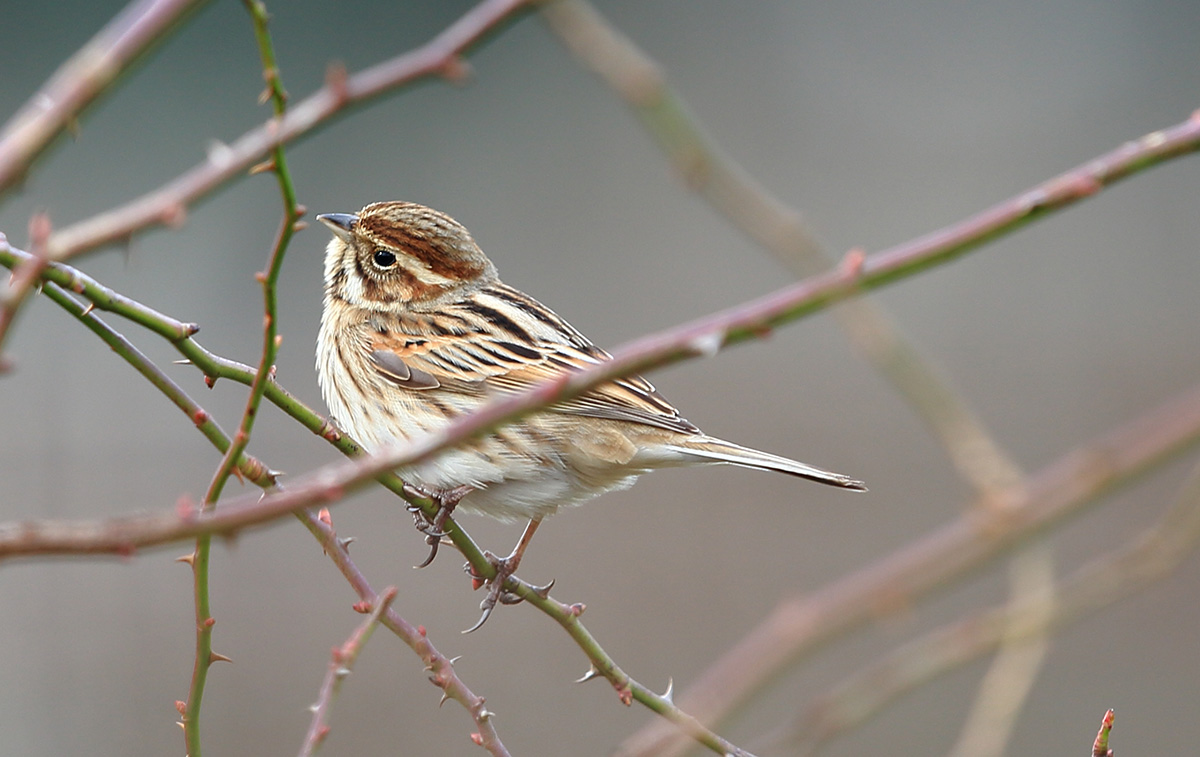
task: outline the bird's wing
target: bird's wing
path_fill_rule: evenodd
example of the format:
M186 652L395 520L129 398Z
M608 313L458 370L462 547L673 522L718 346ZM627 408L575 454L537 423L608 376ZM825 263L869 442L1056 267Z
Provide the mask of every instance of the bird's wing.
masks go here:
M558 378L611 359L611 355L596 346L552 312L522 295L519 308L509 299L483 297L430 317L417 335L372 329L368 350L374 368L399 389L411 391L439 390L485 397L519 393L539 383ZM631 422L686 433L698 433L698 429L679 414L646 379L636 375L607 382L579 396L551 406L552 412Z

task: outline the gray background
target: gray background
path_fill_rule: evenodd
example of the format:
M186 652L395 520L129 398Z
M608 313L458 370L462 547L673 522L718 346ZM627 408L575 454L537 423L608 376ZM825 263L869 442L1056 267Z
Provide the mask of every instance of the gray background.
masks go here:
M811 221L831 250L878 249L942 226L1150 130L1178 122L1197 106L1200 6L1187 2L657 2L601 2L602 11L655 56L726 150ZM557 579L556 597L588 603L587 625L628 672L651 686L685 685L786 595L814 588L903 544L961 512L968 491L914 416L847 345L828 315L712 358L655 374L665 394L706 431L866 478L873 492L857 497L780 477L729 469L669 471L545 523L521 570L527 580ZM375 199L414 199L450 212L470 227L509 283L533 293L606 347L770 291L787 279L780 267L685 191L622 104L570 59L537 18L526 18L470 58L476 75L466 88L433 82L365 108L288 150L300 199L314 212L352 211ZM952 264L887 289L881 299L972 400L999 439L1030 471L1194 382L1197 375L1197 163L1185 158ZM0 741L4 755L182 753L172 701L186 697L193 644L192 596L181 545L130 559L8 563L0 569ZM202 495L218 457L183 417L92 336L44 299L27 308L6 347L19 369L0 381L0 518L81 517L171 507L180 494ZM398 610L428 631L490 708L513 754L603 754L649 716L620 706L607 683L570 684L588 665L558 627L530 608L503 608L481 632L462 638L478 604L453 553L415 573L425 548L396 499L373 489L336 508L335 524L374 583L399 585ZM137 196L200 161L210 140L231 140L265 118L257 53L242 4L225 0L210 7L85 119L80 137L58 147L0 214L0 228L20 245L35 208L64 225ZM351 592L301 526L287 520L214 549L215 648L237 662L213 668L203 714L208 754L290 754L299 743L331 648L358 623ZM1106 707L1118 709L1117 752L1176 755L1195 748L1199 561L1191 559L1172 578L1057 637L1013 739L1012 753L1083 754ZM242 180L192 210L185 229L139 236L128 255L109 250L78 263L113 288L201 327L200 342L221 354L252 362L260 350L261 297L252 275L262 267L280 210L272 177ZM475 754L469 718L453 703L440 709L416 657L385 632L374 637L336 707L325 754ZM331 59L355 70L428 40L470 4L342 2L272 3L283 81L297 99L319 86ZM744 744L859 664L915 633L1006 595L1004 571L998 568L830 648L723 732ZM9 113L120 7L117 3L6 1L0 14L0 112ZM886 747L907 754L938 754L951 746L985 666L978 662L926 688L828 751L848 755ZM315 227L296 238L281 277L281 383L321 408L313 367L325 232ZM1063 571L1130 537L1159 511L1187 470L1184 460L1116 495L1063 531L1054 550ZM293 474L339 457L274 409L263 413L250 451ZM194 369L167 369L231 430L246 392L229 381L208 392ZM484 546L506 550L519 530L468 517L464 524ZM176 356L159 338L110 318L163 365Z

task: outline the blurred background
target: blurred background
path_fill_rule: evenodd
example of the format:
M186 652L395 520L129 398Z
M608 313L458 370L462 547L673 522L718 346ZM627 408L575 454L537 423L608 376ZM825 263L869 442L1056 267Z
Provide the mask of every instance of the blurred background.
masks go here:
M858 245L870 252L941 227L1151 130L1179 122L1200 105L1200 6L1187 2L840 2L654 0L596 3L608 19L652 54L724 149L807 219L833 254ZM588 604L585 623L625 670L646 685L684 687L785 597L814 589L899 547L962 512L971 494L914 414L853 350L827 314L703 361L684 362L652 377L664 394L705 431L864 478L872 492L858 497L782 477L726 468L666 471L545 523L520 570L530 582L556 580L555 597ZM573 60L536 15L508 27L469 57L475 76L463 87L433 81L359 109L287 150L300 201L313 213L347 211L383 198L421 201L450 213L469 227L510 284L534 294L607 348L778 288L789 274L685 188L621 101ZM1072 210L878 294L907 332L954 380L1001 442L1029 472L1194 383L1200 373L1198 164L1186 158L1120 185ZM183 753L173 702L186 697L194 644L191 580L179 545L121 560L20 561L0 566L0 732L5 755ZM181 494L201 497L219 457L178 411L54 304L38 298L27 307L5 346L17 369L0 380L0 519L89 517L171 507ZM501 608L479 633L458 635L476 621L478 600L452 551L418 573L426 548L397 498L372 488L333 509L334 524L375 586L398 585L397 610L428 633L491 710L512 753L602 755L651 718L646 709L621 707L607 683L573 684L588 662L557 626L529 607ZM268 117L251 25L241 3L223 0L209 6L84 118L78 138L61 142L0 212L0 230L21 247L34 210L63 227L157 187ZM332 647L358 623L352 592L300 524L287 520L213 548L214 647L235 663L213 667L202 713L208 754L291 754L300 743ZM1082 754L1108 706L1117 709L1117 753L1178 754L1195 747L1199 561L1191 558L1169 579L1057 635L1013 737L1011 753ZM105 285L202 328L197 340L218 354L252 363L259 357L262 303L254 273L263 267L281 210L273 176L243 178L191 210L181 231L155 231L75 262ZM418 659L388 632L373 637L335 708L325 754L475 754L469 717L454 703L441 708ZM357 70L427 41L473 4L299 0L269 4L283 81L296 101L320 86L331 60ZM719 731L745 746L858 666L917 633L1008 596L1001 562L904 613L828 647ZM8 0L1 11L0 111L5 119L123 4ZM953 745L987 662L971 664L908 697L826 752L939 754ZM314 226L294 239L281 277L279 382L322 411L313 365L326 231ZM1184 458L1107 498L1055 535L1054 558L1063 572L1133 536L1161 511L1193 461ZM293 475L339 459L338 453L272 407L262 414L249 451ZM210 391L160 338L107 316L232 431L248 390L228 381ZM505 552L520 530L468 516L462 522L482 546Z

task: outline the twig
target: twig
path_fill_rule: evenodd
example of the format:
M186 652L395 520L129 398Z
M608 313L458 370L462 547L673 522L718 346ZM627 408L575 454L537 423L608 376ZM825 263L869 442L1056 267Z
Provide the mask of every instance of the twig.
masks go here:
M43 280L57 283L90 299L97 309L110 311L128 318L170 341L191 363L201 370L210 386L219 378L226 378L249 386L257 374L254 368L211 353L191 337L200 330L197 325L182 322L153 310L106 287L73 267L52 262L43 273ZM352 457L363 455L363 451L355 441L332 426L327 419L311 409L272 379L265 384L265 397L310 431L322 437L345 455ZM480 575L486 575L492 566L472 539L452 518L447 518L444 529L457 548ZM432 514L436 514L437 504L431 499L416 498L406 492L403 481L389 470L375 479L387 489ZM12 269L33 257L28 253L10 246L0 236L0 265ZM264 468L262 473L274 476L272 472Z
M582 604L566 605L548 596L548 592L511 578L504 586L558 622L583 651L590 661L589 670L577 681L582 683L597 677L606 678L617 693L622 704L628 706L636 700L678 727L682 733L719 754L752 757L751 753L726 740L675 704L673 698L673 685L669 684L664 694L659 694L635 680L622 670L578 619L587 607Z
M43 288L44 294L82 322L183 411L217 450L223 452L230 448L230 440L206 411L197 404L129 341L102 321L91 309L80 304L53 282L47 282ZM439 677L438 683L450 697L461 703L475 719L486 748L497 757L508 756L491 722L481 718L483 698L476 695L457 677L448 661L419 630L409 624L392 609L384 618L384 624L420 655ZM345 576L363 601L374 602L376 596L346 550L345 544L337 539L332 529L307 511L297 515L322 544L333 561ZM266 490L274 488L274 475L266 465L243 453L237 466L244 477ZM126 298L110 293L123 308L144 318L148 312ZM177 508L181 518L190 518L197 511L194 505L182 500ZM114 551L118 554L133 554L133 547L124 548L119 546Z
M206 0L139 0L128 6L63 65L8 122L0 134L0 199L20 181L33 161L44 152L62 130L78 123L77 118L84 109L112 85L125 70L155 44L163 39L192 11ZM48 260L49 222L42 213L31 220L31 242L35 255L34 260L14 274L9 291L0 304L0 349L19 311ZM7 361L0 355L0 373L7 367Z
M137 0L126 7L93 38L61 66L33 97L13 116L0 133L0 198L18 183L34 160L39 157L61 132L75 124L82 111L111 86L125 71L154 45L162 41L185 18L207 0Z
M155 190L124 205L57 231L48 241L47 254L53 260L63 260L104 245L129 239L134 233L154 226L177 225L184 219L188 207L223 184L242 174L269 154L272 149L311 132L351 107L428 76L460 77L462 67L460 56L533 0L484 0L425 45L350 76L338 66L331 67L325 86L290 108L285 116L271 120L239 137L232 144L213 151L205 161Z
M270 168L276 174L284 206L283 218L264 271L257 276L263 288L264 306L262 355L255 373L238 429L229 448L218 465L203 503L202 512L215 508L230 475L236 470L235 462L248 445L267 383L272 378L279 342L277 330L276 285L286 250L295 232L302 227L299 220L304 210L297 203L283 146L277 143L272 151ZM196 651L192 680L184 714L184 733L188 757L201 757L199 718L208 669L214 660L223 658L212 654L213 620L210 615L209 566L211 551L211 535L204 534L198 537L190 562L193 573L197 623ZM286 111L286 99L275 61L273 46L267 26L267 13L264 3L246 0L246 5L251 17L267 84L266 94L272 102L276 119Z
M687 185L749 237L801 277L828 269L831 264L797 212L771 193L717 145L652 58L612 25L587 0L564 0L541 7L541 15L579 61L594 72L628 104ZM961 475L972 484L984 505L998 502L1004 492L1022 483L1022 473L947 378L905 337L883 308L865 296L844 301L831 311L855 344L881 374L887 378L936 437ZM972 712L977 716L968 719L967 733L978 734L978 723L994 724L992 731L977 738L1000 750L1004 742L997 731L1008 731L995 716L1001 711L1015 715L1023 698L1013 694L1028 691L1042 659L1037 642L1030 640L1002 651L993 664ZM1045 545L1016 554L1012 567L1014 596L1023 591L1036 591L1053 581L1052 563ZM1004 708L995 701L1000 692L1007 696Z
M495 757L508 757L509 754L500 740L493 722L493 713L487 710L484 698L473 693L457 676L452 660L441 654L428 639L424 629L411 625L392 609L387 609L380 621L391 630L423 660L430 674L429 681L443 690L442 703L451 698L461 704L475 720L480 745ZM332 526L309 509L296 513L304 526L315 536L363 602L373 606L379 601L378 595L373 591L365 577L350 558L345 542L338 539Z
M1106 492L1200 441L1200 425L1200 390L1200 386L1078 448L1031 476L1027 488L1012 495L1001 513L974 507L954 521L897 551L806 596L793 597L780 603L768 618L706 670L680 700L680 706L710 726L720 722L753 691L836 635L879 617L881 608L904 606L1005 552L1025 539L1037 535ZM619 754L670 754L678 738L672 730L652 725L635 741L628 740Z
M310 757L318 750L330 731L329 716L331 708L344 680L351 672L360 652L383 615L390 607L398 592L395 587L387 587L370 610L368 615L345 642L332 650L331 659L316 702L312 707L313 716L298 754L302 757Z
M48 282L43 285L43 293L75 317L132 366L184 413L209 442L221 452L225 452L230 446L228 438L208 412L195 401L135 346L91 311L90 307L82 305L56 284ZM274 483L274 474L260 461L243 453L237 460L237 468L244 477L262 487L271 487ZM180 504L180 508L188 513L193 512L195 505ZM123 550L118 546L115 551L119 553Z
M226 532L265 521L303 507L335 501L354 488L395 468L429 459L446 447L486 432L521 415L580 394L605 381L648 370L691 357L710 356L714 349L764 336L773 328L810 314L866 288L875 288L953 259L1002 234L1012 231L1037 218L1097 193L1102 187L1170 158L1195 151L1200 145L1200 117L1134 141L962 222L866 258L860 263L807 279L766 296L676 328L644 337L617 351L613 359L487 405L436 434L361 459L324 468L307 477L303 486L256 501L241 497L230 510L182 523L173 516L151 515L116 524L122 538L135 540L134 546L149 546L205 532ZM0 557L22 554L48 554L79 549L93 553L111 550L112 531L96 522L3 527L0 537ZM38 534L54 538L43 543Z
M1114 721L1114 711L1109 709L1102 720L1102 724L1093 743L1092 752L1093 757L1113 757L1113 751L1109 747L1109 737Z
M1058 599L1049 612L1036 597L977 612L932 631L896 649L852 675L815 701L792 723L767 739L770 744L790 744L790 750L810 754L827 741L861 724L903 694L943 674L960 667L996 648L1006 637L1018 639L1036 638L1048 629L1055 629L1079 621L1173 572L1200 542L1200 466L1196 466L1163 515L1149 528L1120 548L1114 549L1073 572L1053 590Z
M8 290L0 299L0 351L24 302L39 280L49 263L45 250L45 244L50 232L50 219L45 213L36 213L30 220L29 233L33 254L18 267L13 269L9 282ZM0 354L0 374L9 368L9 361ZM0 245L6 244L6 237L0 233Z
M577 618L582 611L582 605L564 605L519 579L510 576L507 586L513 592L525 597L561 624L581 647L595 668L609 678L627 705L636 700L676 723L700 742L722 753L743 755L747 753L709 730L673 704L670 691L663 695L657 694L626 675L603 650ZM498 755L506 753L490 725L490 714L483 705L483 700L472 695L455 677L449 663L424 642L423 637L396 616L390 627L425 658L435 673L430 680L444 689L447 696L460 700L476 719L481 744ZM344 544L336 539L330 525L306 511L296 514L321 542L330 556L360 593L363 601L372 601L370 588L350 560ZM77 282L81 289L99 294L106 303L118 303L122 309L151 324L156 324L162 316L101 286L92 280L73 275L74 269L55 263L50 272L54 276ZM176 328L160 323L154 330L175 341L186 339ZM198 695L194 695L180 704L187 725L191 701L199 701ZM212 629L205 622L208 616L206 610L198 610L198 629ZM219 448L230 448L229 440L221 434ZM211 660L211 647L206 653L197 655L197 660ZM273 478L258 482L269 490L273 485ZM478 550L465 532L460 534L474 550ZM48 283L49 291L60 291L54 283ZM84 309L66 296L78 312ZM184 560L195 563L195 551ZM247 383L250 376L244 375L239 378ZM198 725L198 712L192 721ZM0 262L6 259L0 254Z

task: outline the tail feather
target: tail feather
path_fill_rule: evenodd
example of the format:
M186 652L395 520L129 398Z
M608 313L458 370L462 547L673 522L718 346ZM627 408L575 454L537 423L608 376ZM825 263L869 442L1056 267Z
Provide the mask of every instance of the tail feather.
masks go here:
M863 482L841 474L814 467L804 463L711 437L703 437L696 440L670 446L672 450L691 458L698 458L716 463L725 463L754 469L776 471L803 478L820 483L856 491L868 491Z

